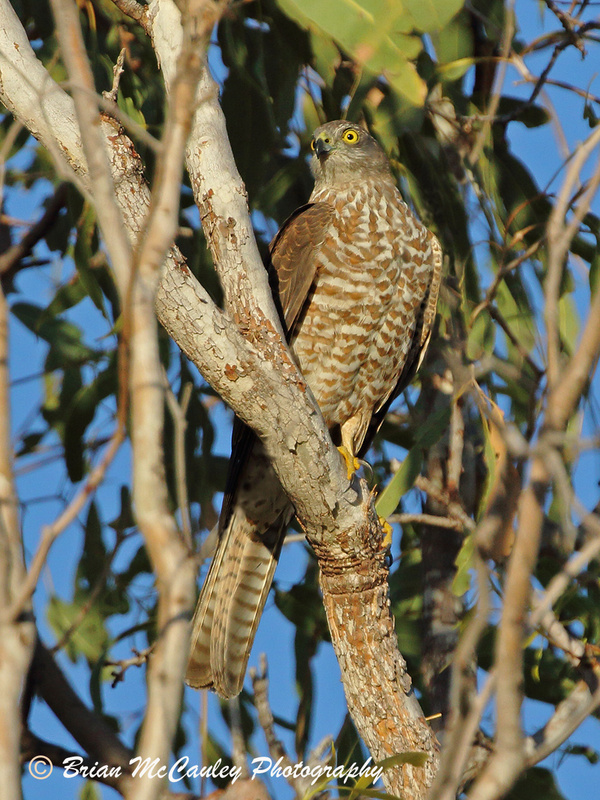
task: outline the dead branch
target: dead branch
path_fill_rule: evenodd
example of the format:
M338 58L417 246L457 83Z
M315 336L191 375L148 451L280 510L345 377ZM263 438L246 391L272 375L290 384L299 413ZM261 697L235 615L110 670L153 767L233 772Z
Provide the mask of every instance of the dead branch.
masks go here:
M43 238L47 232L52 226L66 203L67 193L67 183L61 183L56 189L50 200L42 217L34 224L30 228L18 243L13 245L0 256L0 274L4 281L18 269L20 263L32 250L39 240Z
M113 681L110 688L115 688L116 685L124 680L126 671L132 666L138 667L147 664L150 655L154 648L154 644L140 651L132 647L133 657L127 659L113 660L108 659L104 661L105 665L115 667L112 673Z
M270 755L274 763L281 763L282 768L288 767L292 770L295 765L289 756L282 742L277 738L274 728L274 720L268 697L268 678L267 661L265 655L261 653L260 666L260 672L253 667L250 672L254 694L254 704L257 711L258 720L266 739ZM296 777L292 774L286 780L294 790L297 798L303 798L314 789L314 785L312 776L303 777L300 775ZM317 750L307 765L311 768L325 763L323 756L326 749L328 756L331 745L331 740L326 740ZM326 800L329 796L329 792L320 792L313 796L322 800Z
M21 781L19 761L21 730L21 717L20 708L22 689L33 649L35 635L29 597L23 608L24 613L14 618L7 611L13 604L25 574L17 499L12 464L12 453L10 429L11 419L9 392L9 372L8 305L0 286L0 716L4 730L0 740L0 795L8 800L16 800L21 797Z

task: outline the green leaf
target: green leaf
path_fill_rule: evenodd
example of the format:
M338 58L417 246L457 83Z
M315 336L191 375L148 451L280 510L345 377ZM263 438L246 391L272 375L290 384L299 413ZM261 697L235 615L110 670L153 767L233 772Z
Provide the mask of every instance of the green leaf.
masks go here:
M223 768L217 771L211 779L219 788L224 789L230 781L230 776L233 765L231 759L216 739L209 733L203 743L204 760L206 764L214 764L219 760Z
M21 302L13 304L11 308L12 313L33 333L49 343L51 347L46 369L58 368L66 362L84 363L96 356L96 352L82 342L81 330L74 324L56 317L48 320L45 309L30 303Z
M544 107L533 104L532 106L528 101L513 97L503 96L499 102L497 113L501 116L512 115L515 121L521 122L528 128L536 128L550 122L551 118L549 112Z
M431 33L431 39L440 65L447 65L471 57L473 53L473 30L470 15L464 12L459 13L446 25L437 31ZM446 79L451 79L448 75L444 75Z
M417 433L415 445L410 449L400 468L376 500L376 509L378 514L385 519L396 510L401 498L413 485L416 478L420 472L423 461L423 450L428 448L435 444L448 427L450 418L450 409L447 405L433 413Z
M286 592L276 589L275 594L275 604L282 614L309 638L319 637L328 639L328 629L322 599L315 581L301 581Z
M349 713L347 713L335 740L335 751L337 755L338 762L343 764L358 763L364 764L366 760L367 755Z
M464 0L402 0L401 6L410 17L413 23L413 30L425 33L430 33L435 31L439 31L446 27L450 21L460 10L464 4Z
M15 455L18 457L34 452L37 446L45 435L46 431L36 431L23 436L21 440L21 445Z
M491 355L493 351L495 344L496 327L488 313L484 310L483 312L478 314L469 331L467 345L467 357L472 361L476 361L480 359L485 355Z
M587 760L589 764L596 765L600 760L599 752L591 747L583 745L567 745L564 749L568 755L582 756Z
M385 770L404 764L410 764L414 766L421 767L425 765L430 757L428 753L420 751L404 751L377 762L377 766L381 767Z
M600 279L600 241L599 241L590 265L589 272L589 283L592 296L598 291L600 284L599 277Z
M391 515L396 509L401 499L412 487L416 478L420 473L423 462L423 449L420 443L411 448L401 466L392 479L378 497L376 503L377 514L385 519Z
M101 800L101 795L99 794L96 782L91 780L87 780L81 787L79 794L79 800Z
M423 106L426 94L426 86L409 60L416 58L421 51L422 44L419 38L410 34L415 22L401 4L386 0L328 0L327 4L319 0L279 0L280 7L304 29L323 31L328 34L363 67L375 75L383 75L394 89L414 105Z
M559 301L559 331L562 345L567 354L571 356L577 343L579 331L579 317L575 301L572 295L563 295Z
M118 533L123 533L129 528L135 527L135 520L133 514L131 496L128 486L122 485L120 489L120 508L119 515L107 524Z
M76 585L79 590L87 593L94 585L101 575L107 558L107 553L102 538L102 527L96 504L93 500L90 505L85 525L85 536L82 556L78 566L76 578Z
M66 409L64 434L65 457L70 479L74 483L81 480L84 473L85 433L95 416L101 401L117 391L116 361L112 358L107 368L98 373L92 381L78 390Z
M96 230L96 216L94 208L86 203L78 222L77 229L77 237L73 249L73 256L81 285L99 311L107 318L103 294L95 274L95 270L89 267L98 246Z
M456 572L452 584L452 593L457 597L462 597L469 589L471 585L470 570L472 566L475 547L475 538L473 534L469 534L464 540L455 560Z
M456 59L438 67L438 73L441 80L446 81L455 81L459 79L473 66L481 62L483 60L470 56Z
M510 796L510 800L565 800L564 796L557 787L555 779L551 772L545 768L533 767L526 772L511 791Z
M108 644L109 638L104 619L95 605L87 609L83 597L71 603L66 602L55 596L50 599L47 610L47 622L60 640L69 631L69 638L65 647L66 653L74 663L81 654L92 663L97 662ZM71 633L72 625L76 626Z
M80 303L87 295L86 290L78 275L74 275L69 281L58 288L52 300L45 311L45 318L51 319Z

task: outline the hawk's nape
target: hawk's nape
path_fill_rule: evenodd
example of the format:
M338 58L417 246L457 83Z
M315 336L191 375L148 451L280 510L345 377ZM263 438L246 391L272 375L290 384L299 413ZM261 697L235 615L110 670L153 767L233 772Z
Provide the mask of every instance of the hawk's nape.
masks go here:
M335 441L352 457L366 448L390 402L411 380L425 354L433 326L443 259L438 241L410 211L398 191L385 153L365 129L345 121L335 121L316 129L312 143L315 185L308 204L297 210L282 227L271 245L271 263L274 282L292 351ZM286 529L293 515L293 507L279 483L259 440L241 424L236 422L230 472L219 527L219 542L194 615L191 649L186 679L195 688L212 688L225 698L240 693L256 629L270 588Z

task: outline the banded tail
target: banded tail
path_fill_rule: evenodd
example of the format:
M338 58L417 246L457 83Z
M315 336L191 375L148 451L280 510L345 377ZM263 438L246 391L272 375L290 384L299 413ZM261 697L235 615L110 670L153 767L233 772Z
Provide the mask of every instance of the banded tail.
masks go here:
M223 698L235 697L242 688L248 660L257 628L271 585L291 512L285 513L259 538L255 526L238 506L233 512L221 536L206 580L202 588L194 616L189 658L185 681L194 688L212 688Z

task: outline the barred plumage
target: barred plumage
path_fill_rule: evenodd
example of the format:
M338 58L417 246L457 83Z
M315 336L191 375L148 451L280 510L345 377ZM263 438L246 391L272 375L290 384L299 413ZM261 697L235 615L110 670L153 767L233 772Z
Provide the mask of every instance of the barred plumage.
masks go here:
M339 120L316 129L313 140L315 186L309 201L284 224L271 245L271 266L291 347L335 441L355 456L367 447L394 396L408 384L424 356L433 325L441 272L441 249L435 237L415 218L396 188L387 158L375 140L359 126ZM235 424L231 471L220 521L217 552L202 591L194 619L191 651L186 681L197 688L210 687L226 698L240 692L253 639L270 587L285 531L294 512L255 436L239 423Z

